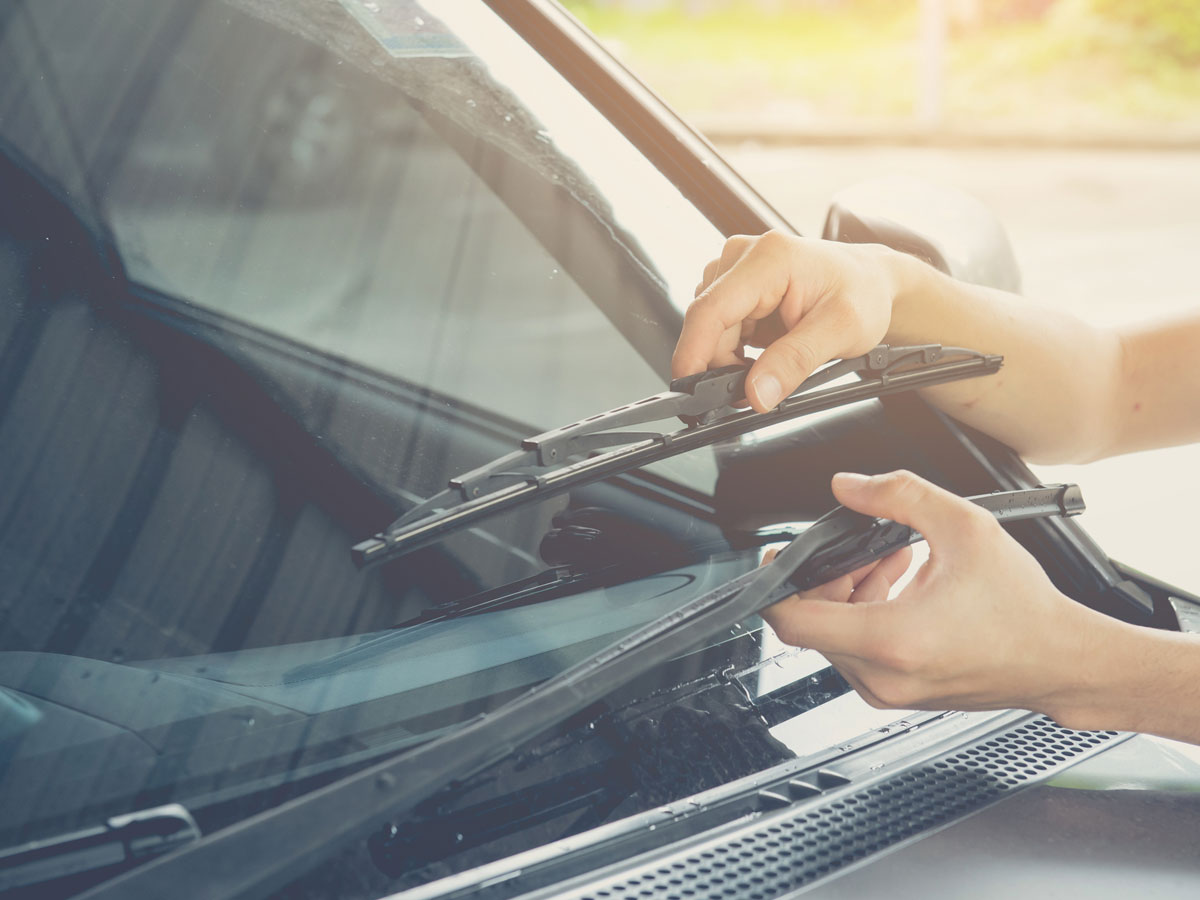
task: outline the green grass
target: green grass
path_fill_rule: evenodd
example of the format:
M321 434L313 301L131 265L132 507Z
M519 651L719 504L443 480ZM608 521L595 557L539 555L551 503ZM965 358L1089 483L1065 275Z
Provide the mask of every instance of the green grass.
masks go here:
M731 3L696 14L677 4L646 12L567 0L567 6L641 77L684 115L765 118L800 127L912 120L919 76L917 2L860 1L835 9L791 4ZM943 108L946 124L965 127L1069 128L1090 127L1111 129L1168 125L1200 126L1200 67L1171 58L1129 27L1096 18L1084 0L1061 0L1045 20L988 27L952 36L948 45Z

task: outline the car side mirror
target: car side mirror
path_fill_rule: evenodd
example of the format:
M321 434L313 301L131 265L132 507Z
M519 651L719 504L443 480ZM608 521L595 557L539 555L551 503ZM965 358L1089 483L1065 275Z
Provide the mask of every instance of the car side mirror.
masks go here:
M863 182L836 193L829 208L822 235L826 239L854 243L879 243L910 254L963 281L1015 292L1020 290L1021 280L1018 265L1006 232L996 215L981 201L962 191L911 176L887 176Z

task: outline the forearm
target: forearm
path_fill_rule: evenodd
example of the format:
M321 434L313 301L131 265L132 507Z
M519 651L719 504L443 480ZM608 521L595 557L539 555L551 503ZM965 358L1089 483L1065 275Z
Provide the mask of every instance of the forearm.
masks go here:
M1115 429L1113 400L1121 377L1123 348L1119 336L1021 297L956 281L903 254L889 253L889 266L895 277L895 298L887 339L893 343L940 342L1004 355L1006 364L997 375L926 389L925 398L952 416L1003 441L1028 458L1042 462L1083 461L1110 454Z
M1011 294L956 281L912 257L880 245L850 245L771 232L758 237L734 236L706 267L695 301L688 309L671 365L674 378L738 362L745 345L763 348L746 378L747 400L756 411L767 411L829 359L858 356L883 339L895 344L930 343L962 346L1004 355L1005 367L996 375L925 389L924 396L947 413L1001 440L1035 462L1084 461L1136 449L1200 439L1200 365L1200 313L1165 326L1123 332L1102 329L1049 307Z
M1194 313L1166 321L1122 329L1123 366L1113 403L1114 431L1109 453L1121 453L1200 440L1200 314Z
M1073 646L1054 660L1059 673L1057 689L1047 698L1042 710L1067 727L1088 730L1111 729L1144 732L1200 744L1200 636L1134 626L1088 611L1089 619L1071 638Z

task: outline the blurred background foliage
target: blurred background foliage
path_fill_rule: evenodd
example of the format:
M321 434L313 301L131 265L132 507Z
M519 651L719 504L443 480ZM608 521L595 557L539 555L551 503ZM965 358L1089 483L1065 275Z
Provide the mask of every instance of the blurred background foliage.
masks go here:
M1138 31L1149 45L1181 63L1200 63L1200 0L1092 0L1096 13L1106 19L1132 27Z
M815 129L911 127L928 83L930 45L921 16L936 8L945 34L938 66L937 125L961 130L1061 132L1083 129L1108 133L1200 131L1200 0L565 0L566 6L671 104L703 127L757 123L765 128Z

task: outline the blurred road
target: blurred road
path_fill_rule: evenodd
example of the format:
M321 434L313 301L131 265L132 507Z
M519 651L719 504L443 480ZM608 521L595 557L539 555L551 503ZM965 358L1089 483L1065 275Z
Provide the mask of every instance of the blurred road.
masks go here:
M722 148L725 156L804 234L819 234L828 200L836 191L867 178L889 174L914 175L961 188L987 203L1006 225L1023 272L1025 293L1095 322L1110 324L1141 320L1200 307L1196 263L1200 240L1200 152L1036 151L863 147L763 148L743 145ZM1081 522L1113 556L1200 594L1200 557L1196 545L1200 515L1200 445L1123 456L1082 467L1041 467L1046 480L1077 480L1090 507Z

